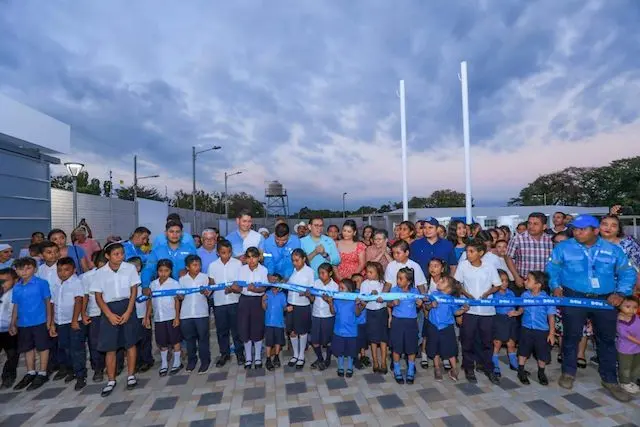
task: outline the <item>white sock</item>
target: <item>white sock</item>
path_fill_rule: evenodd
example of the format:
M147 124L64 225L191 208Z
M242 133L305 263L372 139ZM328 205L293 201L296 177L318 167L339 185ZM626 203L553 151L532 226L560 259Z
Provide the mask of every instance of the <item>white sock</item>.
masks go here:
M35 370L31 370L26 373L29 375L33 375L35 376L37 372Z
M168 367L168 350L162 350L161 353L161 369L167 369Z
M305 352L307 344L308 334L304 334L299 336L299 348L298 359L301 360L305 360Z
M253 341L255 352L254 362L257 362L262 360L261 354L262 348L262 341Z
M47 376L47 372L45 371L38 371L38 375L43 376Z
M247 362L251 362L253 361L252 356L252 342L250 341L244 343L245 357Z
M421 352L421 356L422 360L427 360L427 356L425 352Z
M174 351L173 356L173 366L174 368L178 368L180 366L181 362L181 351Z
M299 355L299 340L298 336L294 336L296 337L290 337L293 351L293 358L295 358L297 359Z

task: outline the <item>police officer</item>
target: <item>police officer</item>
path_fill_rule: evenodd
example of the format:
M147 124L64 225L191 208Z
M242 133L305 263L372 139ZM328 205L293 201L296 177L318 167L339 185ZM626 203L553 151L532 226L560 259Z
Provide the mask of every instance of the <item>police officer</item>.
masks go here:
M624 296L631 294L636 280L636 273L622 249L618 246L599 238L599 222L594 216L580 215L571 222L575 237L564 241L555 247L546 268L550 276L550 286L556 297L569 297L604 300L616 307L620 305ZM603 386L619 401L627 402L632 398L618 385L616 365L617 353L615 343L617 314L616 310L593 309L584 307L562 307L563 336L562 349L563 358L562 367L562 374L559 379L559 385L566 389L572 389L577 370L577 358L578 344L581 338L583 326L588 317L592 320L597 344L597 355L599 359L599 372Z

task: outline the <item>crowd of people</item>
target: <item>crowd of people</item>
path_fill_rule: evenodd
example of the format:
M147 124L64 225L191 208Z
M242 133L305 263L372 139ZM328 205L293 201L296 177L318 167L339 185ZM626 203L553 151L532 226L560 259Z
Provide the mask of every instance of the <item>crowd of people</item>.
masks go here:
M150 243L151 231L138 226L127 240L109 238L103 249L91 236L91 230L84 220L72 234L72 245L62 229L33 233L31 244L14 259L10 245L0 245L0 342L7 356L0 388L36 390L51 379L74 383L78 391L87 385L87 352L94 382L106 382L101 395L112 394L121 371L127 369L126 388L136 388L138 374L156 366L152 349L154 337L160 354L159 376L173 375L184 369L203 374L226 365L233 358L246 369L277 369L283 364L304 370L309 352L312 356L311 369L326 370L335 360L338 376L352 377L355 369L370 369L383 375L389 372L399 384L416 382L416 359L425 370L432 360L434 380L458 381L462 371L467 381L477 383L476 372L482 372L492 384L500 383L499 353L506 347L509 365L523 384L530 384L531 373L524 368L531 356L537 358L537 381L544 386L549 383L545 368L551 361L551 347L557 343L562 371L558 384L571 390L579 368L586 367L585 351L588 336L595 337L598 367L603 386L619 401L627 401L640 390L640 323L638 311L640 244L624 234L615 208L600 220L584 214L572 219L561 211L553 215L550 227L544 214L533 213L513 230L506 226L483 230L480 225L453 220L443 227L435 217L398 224L390 241L385 230L366 226L360 231L352 219L326 228L321 217L289 227L285 219L277 220L272 233L265 229L254 230L250 213L242 210L237 217L237 230L223 238L215 227L206 229L198 237L184 233L179 215L169 215L164 232ZM476 299L521 297L549 296L605 300L616 310L571 306L501 306L437 303L448 296ZM376 295L390 292L398 298L387 302L382 297L367 302L311 293L310 289ZM210 347L210 317L213 312L219 354L213 362ZM25 355L26 375L16 385L19 354ZM280 360L281 350L288 345L293 354L288 361ZM279 282L302 287L286 292ZM174 292L197 288L200 292ZM186 367L182 362L186 346Z

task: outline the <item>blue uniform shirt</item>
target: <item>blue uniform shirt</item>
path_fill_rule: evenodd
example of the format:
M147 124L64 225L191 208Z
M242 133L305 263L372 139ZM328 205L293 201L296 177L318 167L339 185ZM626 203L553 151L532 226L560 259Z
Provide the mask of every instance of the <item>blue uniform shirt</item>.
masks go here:
M72 244L67 246L67 256L73 259L76 269L76 275L80 275L83 274L81 259L85 258L86 254L83 248L77 245Z
M409 299L400 300L400 305L392 307L392 316L398 318L408 318L417 319L416 300L413 298L407 298ZM404 292L400 287L396 286L389 291L395 294L395 292L400 293ZM408 289L407 293L414 294L419 294L419 292L414 286Z
M355 301L340 300L334 299L333 301L335 312L334 334L335 334L341 337L352 338L357 337L358 333L357 334L356 308Z
M131 241L127 240L127 241L122 242L123 248L124 246L124 251L125 261L131 258L136 257L140 257L144 266L145 261L146 263L147 254L144 253L140 247L136 247Z
M46 280L33 276L28 283L24 284L21 278L13 288L12 297L12 303L18 305L17 327L27 327L39 325L47 322L47 315L45 299L51 297L49 284Z
M615 292L624 295L631 295L637 278L635 269L631 265L627 256L619 246L598 237L597 241L592 247L588 248L573 238L563 241L554 248L546 268L550 278L549 284L552 290L562 286L578 292L593 294L607 294Z
M361 311L360 315L357 316L356 321L357 325L362 325L366 324L367 319L366 314L366 308Z
M513 291L507 288L504 293L500 290L494 294L493 293L493 298L515 298L515 295ZM505 306L495 305L496 314L505 315L512 311L516 309L514 306Z
M216 247L210 253L202 246L197 249L197 255L201 258L202 264L201 270L203 273L207 273L210 264L216 261L219 257L217 253Z
M267 269L269 275L280 274L284 280L288 280L293 273L294 269L291 257L292 251L301 247L300 239L296 236L290 234L288 240L284 246L280 247L275 243L275 235L271 234L264 242L264 265Z
M425 238L420 238L411 243L410 248L410 259L420 265L426 277L428 277L428 266L430 261L435 258L441 259L451 266L453 265L457 265L458 261L455 253L453 244L448 240L439 238L433 245Z
M462 255L466 250L466 247L454 247L454 251L456 259L459 260Z
M167 245L168 243L166 236L167 235L163 233L156 236L153 242L152 247L153 248L160 246ZM195 242L191 234L185 233L184 232L181 238L181 243L184 244L190 244L194 246L195 248Z
M428 319L431 324L433 324L439 331L455 323L455 312L460 309L460 306L456 304L443 304L439 303L435 308L431 308L428 313ZM451 297L449 295L436 289L431 295L434 296L445 297Z
M264 251L264 237L259 233L254 230L250 230L248 235L244 238L240 235L239 230L235 230L227 235L226 238L232 245L232 253L234 257L240 257L244 255L246 251L249 247L257 247L260 251Z
M325 235L321 235L317 242L309 235L301 239L301 247L307 255L314 251L318 245L322 244L325 250L326 257L319 254L312 259L309 260L310 266L314 272L314 278L318 280L318 267L323 263L328 262L332 265L337 266L340 262L340 256L335 243L331 238Z
M188 255L196 254L195 246L191 244L186 244L181 242L177 249L172 249L165 245L154 247L148 257L141 275L142 288L148 288L150 284L156 277L157 261L164 259L170 259L173 263L172 278L179 281L179 274L181 270L185 269L185 260Z
M284 311L287 305L287 298L284 292L280 291L276 294L270 289L265 292L266 298L265 326L270 327L281 328L285 328Z
M549 325L548 316L556 314L556 306L523 306L522 327L538 330L547 331L549 330ZM539 298L548 297L547 293L542 290L538 296L533 296L530 291L526 291L520 296L523 298Z

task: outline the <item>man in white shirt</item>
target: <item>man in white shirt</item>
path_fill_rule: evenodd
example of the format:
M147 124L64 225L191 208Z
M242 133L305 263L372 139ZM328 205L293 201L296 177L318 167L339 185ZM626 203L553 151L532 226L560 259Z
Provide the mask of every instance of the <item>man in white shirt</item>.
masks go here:
M219 258L208 266L208 276L216 285L227 284L226 289L213 292L213 306L218 344L220 353L216 361L216 367L223 367L230 359L230 335L232 337L238 365L243 366L245 361L243 346L238 334L237 321L237 311L240 295L231 291L231 283L238 281L242 262L232 256L232 244L226 240L220 240L217 245L218 254Z
M251 229L252 223L252 217L249 210L244 209L239 211L236 219L237 229L227 235L226 239L232 244L233 256L244 262L244 255L246 250L250 247L256 247L263 253L264 238L261 234Z

